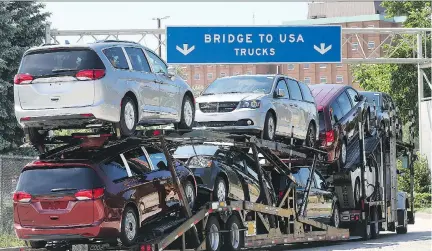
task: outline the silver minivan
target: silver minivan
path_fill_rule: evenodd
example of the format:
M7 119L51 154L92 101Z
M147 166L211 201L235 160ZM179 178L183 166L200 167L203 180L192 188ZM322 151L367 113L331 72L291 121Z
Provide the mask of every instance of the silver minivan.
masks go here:
M318 136L319 128L317 110L314 99L308 86L292 78L282 75L240 75L229 77L219 78L207 87L196 100L197 107L195 117L196 122L200 126L232 131L260 133L264 139L274 140L275 136L290 137L292 131L294 137L309 146L314 146Z
M26 51L14 81L15 114L20 125L24 128L32 143L39 142L49 129L80 128L97 125L113 125L121 135L129 136L134 132L137 125L157 125L175 123L181 128L191 128L194 120L195 106L192 90L186 82L174 74L174 70L168 67L166 63L152 51L134 42L120 41L102 41L84 45L54 45L42 46Z

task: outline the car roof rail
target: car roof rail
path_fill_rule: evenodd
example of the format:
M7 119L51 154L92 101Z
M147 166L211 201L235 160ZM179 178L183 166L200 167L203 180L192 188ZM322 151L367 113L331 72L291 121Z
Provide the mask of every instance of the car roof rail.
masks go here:
M139 43L133 41L123 40L98 40L94 43L130 43L140 45Z
M61 44L58 43L43 43L40 45L41 47L46 46L59 45Z

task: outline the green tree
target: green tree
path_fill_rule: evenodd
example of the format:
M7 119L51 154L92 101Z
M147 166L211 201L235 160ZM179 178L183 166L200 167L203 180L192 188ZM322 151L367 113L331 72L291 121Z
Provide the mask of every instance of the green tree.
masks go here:
M408 116L408 111L412 110L418 118L417 99L417 66L408 64L371 64L369 65L358 65L353 67L353 74L355 79L359 82L361 87L370 91L379 91L389 93L393 98L400 109L400 115L406 123ZM413 2L390 2L386 1L381 4L386 10L388 17L402 16L406 16L407 18L403 25L408 28L413 27L426 28L431 27L431 2L423 2L419 1ZM397 58L401 58L412 57L415 53L410 45L403 45L396 50L392 57ZM426 50L425 55L430 55L431 51L431 41L430 36L423 36ZM414 41L412 35L407 35L403 37L407 40ZM393 51L395 48L390 45L385 48ZM429 95L430 91L429 88L425 88L425 94ZM425 74L430 75L430 69L427 69ZM398 44L397 38L392 45ZM419 125L416 120L415 125Z
M414 162L414 193L431 193L431 172L428 166L427 160L424 156L419 156L418 160ZM398 176L398 188L403 191L408 192L410 191L410 174L409 170L402 169L402 163L398 160L398 169L405 172L403 174Z
M14 113L13 77L17 72L20 60L25 50L32 46L41 45L45 36L45 29L46 21L50 14L43 11L44 4L33 2L26 2L22 1L16 2L6 2L0 1L0 95L2 98L0 100L0 153L2 154L17 151L22 151L17 147L22 144L23 133L22 129L18 126Z

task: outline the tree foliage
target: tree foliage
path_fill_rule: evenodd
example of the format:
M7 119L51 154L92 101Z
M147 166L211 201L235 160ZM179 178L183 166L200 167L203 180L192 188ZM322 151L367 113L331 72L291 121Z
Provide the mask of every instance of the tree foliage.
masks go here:
M16 151L20 151L17 147L22 144L23 131L18 125L14 113L13 77L17 72L21 58L25 50L32 46L40 45L43 41L46 21L50 14L43 11L44 5L40 3L19 1L20 2L6 2L0 1L0 95L2 98L0 100L0 154Z
M355 78L365 90L386 92L391 95L399 108L402 119L407 122L409 109L413 111L417 119L418 115L418 98L417 83L418 79L417 72L417 66L409 64L372 64L370 65L358 65L353 67L353 74ZM381 5L386 8L387 17L404 16L408 17L404 23L404 27L431 27L431 2L412 1L400 2L392 2L384 1ZM394 58L407 58L417 54L413 51L413 47L407 44L403 44L399 47L395 47L403 42L401 37L393 41L394 43L385 47L386 50L396 51L392 56ZM427 41L423 41L426 52L424 55L430 55L431 51L431 41L430 36L422 36ZM413 35L404 35L405 41L415 41ZM429 95L430 91L429 88L425 88L425 95ZM426 74L430 76L430 69L426 69ZM418 125L417 120L414 125Z

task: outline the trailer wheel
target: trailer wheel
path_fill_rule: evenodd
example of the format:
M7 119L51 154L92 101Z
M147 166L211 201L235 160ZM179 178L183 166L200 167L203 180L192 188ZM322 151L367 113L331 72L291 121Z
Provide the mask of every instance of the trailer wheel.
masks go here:
M222 237L220 233L220 225L216 217L212 216L211 215L208 219L207 224L205 230L207 236L206 237L206 250L209 251L219 251L221 247L222 241Z
M379 226L379 222L378 208L376 207L375 206L372 210L372 220L376 222L372 224L371 225L371 238L374 239L378 238L379 236L380 231Z
M227 243L224 243L227 250L232 251L237 251L244 247L244 232L240 230L242 226L241 221L240 221L238 216L236 215L232 215L226 224L227 228L225 229L230 231L227 235L225 241Z
M360 182L359 178L356 178L354 188L354 199L355 207L359 207L360 205L360 201L361 191Z
M364 224L363 222L362 231L362 236L363 240L369 240L371 237L371 225L367 223L367 220L365 220Z
M400 221L399 219L402 219L403 221L403 226L399 227L396 227L396 233L399 234L406 234L407 232L407 217L405 217L405 210L398 210L397 215L398 213L398 225Z
M331 223L334 227L339 228L340 224L340 217L339 208L338 204L335 204L334 207L332 216L331 221Z

